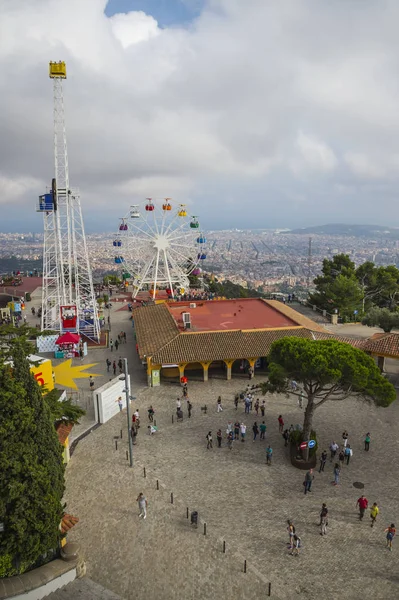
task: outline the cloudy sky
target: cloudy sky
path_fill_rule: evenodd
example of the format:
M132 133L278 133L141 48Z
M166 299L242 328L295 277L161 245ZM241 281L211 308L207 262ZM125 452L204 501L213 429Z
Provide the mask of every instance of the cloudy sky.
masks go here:
M88 231L116 230L117 219L128 210L129 205L149 196L170 196L178 202L187 202L206 229L238 227L291 227L337 222L375 223L399 226L399 93L398 0L162 0L0 0L0 231L41 231L41 217L34 212L35 201L53 177L52 85L48 77L48 60L66 60L68 71L65 96L71 186L80 188Z

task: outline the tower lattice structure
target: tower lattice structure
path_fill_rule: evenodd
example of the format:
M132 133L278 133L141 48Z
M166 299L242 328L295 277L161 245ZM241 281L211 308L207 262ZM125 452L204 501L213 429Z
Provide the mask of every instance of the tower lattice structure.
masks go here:
M66 66L64 62L55 63L50 62L49 75L53 82L54 152L55 176L52 182L51 193L40 197L38 209L44 216L44 247L41 326L43 330L68 331L81 334L98 343L100 339L100 328L98 314L82 214L79 191L70 187L63 90L63 81L66 77Z

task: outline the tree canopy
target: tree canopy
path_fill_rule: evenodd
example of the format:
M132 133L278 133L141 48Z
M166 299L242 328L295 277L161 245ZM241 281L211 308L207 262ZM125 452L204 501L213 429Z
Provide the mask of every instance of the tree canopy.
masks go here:
M387 308L380 308L375 306L370 308L370 309L362 319L362 324L371 327L380 327L385 333L389 333L395 328L399 328L399 311L391 311Z
M334 256L331 260L327 259L323 260L322 274L315 279L316 291L310 295L310 302L320 308L329 312L336 310L344 317L352 317L355 311L363 314L373 306L395 310L399 299L399 271L395 265L377 267L372 261L365 262L356 269L355 265L348 255L340 254Z
M285 337L273 343L269 357L269 379L262 387L263 394L268 391L290 393L290 382L294 380L303 387L304 393L307 398L303 428L303 439L308 439L312 426L314 411L328 401L342 401L350 396L357 397L373 402L378 406L385 407L390 405L396 398L395 389L391 383L383 377L373 359L364 352L344 343L334 340L323 340L319 341L292 337Z
M57 547L60 535L59 527L63 512L62 501L64 486L64 469L61 446L58 440L49 408L43 397L41 389L31 373L26 349L21 340L15 339L9 350L11 354L12 365L0 359L0 463L0 519L4 524L4 530L0 536L0 575L7 576L25 571L44 554Z

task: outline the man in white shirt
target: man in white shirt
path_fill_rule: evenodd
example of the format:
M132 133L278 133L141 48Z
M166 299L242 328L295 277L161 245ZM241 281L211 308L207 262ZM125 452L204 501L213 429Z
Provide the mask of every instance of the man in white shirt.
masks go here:
M243 423L242 422L240 427L241 435L241 441L243 442L245 441L246 429L246 425Z
M330 455L330 462L332 462L336 455L337 450L339 449L339 445L334 441L330 444L331 457Z
M148 504L148 503L143 493L140 493L137 499L138 504L139 508L139 518L143 517L145 520L147 515L146 511Z

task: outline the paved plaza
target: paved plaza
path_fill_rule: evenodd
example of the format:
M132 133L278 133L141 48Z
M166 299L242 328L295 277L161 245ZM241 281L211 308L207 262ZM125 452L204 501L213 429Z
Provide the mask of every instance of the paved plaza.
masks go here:
M397 475L399 464L399 402L386 409L379 409L355 400L325 404L315 415L314 423L322 451L334 439L340 443L343 430L347 428L354 453L350 465L343 468L339 487L332 486L332 465L328 461L325 474L316 472L312 492L305 497L302 484L304 473L292 467L282 438L278 431L277 416L282 414L287 426L302 422L303 414L294 399L278 396L266 396L266 441L252 443L252 424L263 419L252 414L245 416L242 404L235 413L233 399L236 392L246 387L247 379L220 380L189 383L190 399L194 407L190 421L185 410L183 423L172 422L180 386L167 384L151 389L145 387L145 373L137 358L128 311L116 311L114 303L112 315L112 332L114 339L121 329L128 333L128 343L116 354L128 357L132 373L134 404L140 409L142 426L134 450L135 468L130 469L126 460L127 440L126 410L80 441L67 468L67 511L79 517L80 522L69 534L69 540L79 542L87 562L87 571L90 578L124 598L167 599L207 599L215 596L251 599L267 597L269 581L272 585L272 596L281 600L294 598L359 600L367 596L380 599L399 596L399 546L395 540L392 554L386 550L384 529L392 522L398 524L399 502ZM225 438L221 449L216 447L216 431L220 427L225 435L228 420L235 421L237 417L248 426L246 443L235 442L232 451L228 450ZM368 512L363 522L358 521L356 501L363 491L353 487L354 482L364 482L364 492L370 503L379 502L380 514L375 527L371 528ZM290 556L287 549L286 521L292 518L303 543L299 558ZM109 350L94 350L85 362L98 362L104 374L96 383L99 387L106 381L105 358L112 355ZM321 538L318 524L322 502L327 502L329 513L328 535ZM146 408L154 406L159 432L152 437L146 435L147 419ZM146 495L149 505L147 521L138 519L136 497L141 490ZM198 511L202 521L198 529L191 528L186 518L186 508ZM269 441L274 449L272 466L265 465L265 448ZM372 434L371 452L364 452L363 439L367 430ZM211 429L215 447L207 451L205 437ZM216 413L217 396L222 395L224 412ZM123 429L123 437L115 451L115 438ZM204 415L200 407L208 404L208 413ZM222 540L226 542L226 554L222 553ZM207 527L207 535L203 536L203 521ZM242 572L247 559L247 573Z

